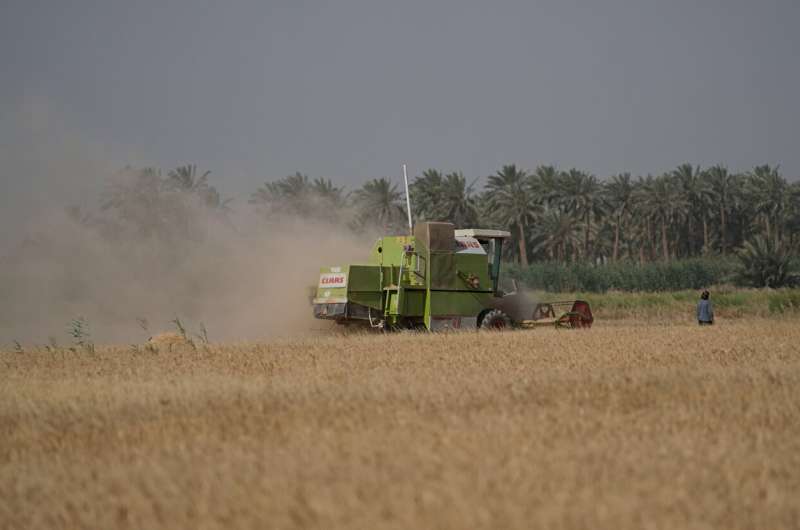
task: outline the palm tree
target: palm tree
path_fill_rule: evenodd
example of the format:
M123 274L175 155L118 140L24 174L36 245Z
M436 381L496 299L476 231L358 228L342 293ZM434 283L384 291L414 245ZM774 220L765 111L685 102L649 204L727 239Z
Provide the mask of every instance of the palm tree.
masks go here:
M326 208L338 209L346 206L347 196L344 191L345 188L334 186L331 179L316 178L310 186L309 191L316 201L322 202L322 206Z
M306 200L310 205L310 215L317 220L333 223L342 223L351 211L347 208L349 195L345 193L344 188L335 186L330 179L320 178L315 178L308 188L306 195Z
M478 220L477 206L474 194L474 182L468 185L465 178L461 172L451 172L444 177L440 171L433 169L428 169L410 185L413 212L417 218L429 220L447 221L461 227L474 225Z
M295 174L286 177L274 183L275 187L283 198L287 198L299 200L304 199L309 192L311 187L309 177L296 171Z
M359 211L362 226L368 224L374 224L386 231L397 229L402 226L405 215L403 200L403 195L397 190L397 186L385 177L368 181L359 189L354 192L354 202Z
M721 252L724 256L727 252L727 243L728 239L727 230L727 224L728 216L739 193L739 179L737 175L728 172L727 168L719 164L708 169L706 173L713 193L713 199L717 202L720 225L720 236Z
M136 171L129 167L122 171L117 179L103 195L101 209L113 216L102 219L106 229L118 234L120 230L133 230L145 238L153 237L173 242L201 239L204 235L204 223L199 222L206 213L217 215L224 222L228 222L226 216L229 200L223 200L217 190L207 183L208 172L198 177L195 165L180 166L169 172L166 178L162 177L162 172L154 167ZM200 211L192 200L200 198L208 211Z
M211 172L207 171L198 177L197 172L197 166L193 164L187 164L168 171L166 184L168 188L178 191L202 193L209 188L208 181L208 177Z
M312 188L309 177L297 172L277 181L267 182L252 193L248 202L254 205L266 215L271 215L276 213L294 215L304 217L312 214L314 209L309 200Z
M797 238L800 233L800 181L796 181L790 185L789 200L789 210L787 217L786 229L788 234L790 234L788 245L796 252L798 250L797 245Z
M787 184L779 172L779 167L772 167L768 165L756 166L748 175L747 182L747 194L754 207L756 214L760 216L764 224L765 234L768 239L773 237L780 238L780 231L778 223L785 209L787 196L786 191Z
M544 252L551 259L565 262L570 251L574 252L581 244L581 237L579 231L579 220L575 218L573 214L557 209L550 208L537 221L532 233L533 247L534 252Z
M675 221L683 220L687 214L689 205L680 187L674 180L673 176L666 174L656 178L649 178L643 181L643 186L637 190L634 196L639 205L641 211L660 225L660 236L662 248L662 258L665 262L670 260L668 226Z
M198 177L197 166L192 164L188 164L170 170L164 183L164 187L169 190L192 194L200 198L208 209L227 215L231 211L229 205L233 199L223 199L218 190L213 186L209 185L208 180L211 171L207 171Z
M784 245L774 239L757 236L752 240L747 241L737 255L740 261L740 279L755 287L764 287L777 288L782 287L788 283L792 272L791 268L792 262L791 257Z
M229 214L232 210L229 205L234 200L231 198L223 199L221 195L214 186L210 186L204 193L203 199L206 206L213 211L219 212L223 214Z
M686 238L685 242L687 254L691 255L695 253L694 221L699 219L703 226L703 252L707 252L709 243L708 224L708 209L712 202L712 192L707 179L699 166L693 166L687 162L677 167L672 173L673 178L680 187L684 200L688 206L685 217L686 221Z
M539 165L536 169L529 177L531 187L544 205L552 206L557 198L559 190L561 186L561 172L558 171L555 166L549 165Z
M452 172L445 176L441 184L438 200L438 212L441 218L451 222L458 227L474 226L477 221L477 212L474 195L474 182L468 185L465 178L461 172Z
M429 169L423 172L422 176L416 177L409 187L413 206L414 215L421 220L439 220L438 215L438 204L439 198L443 184L444 178L441 172L435 169Z
M339 200L343 198L343 188L334 186L331 179L319 178L315 178L310 187L311 192L321 197L329 197L336 200Z
M612 254L612 261L618 261L620 242L620 235L623 224L630 214L632 205L631 204L634 188L630 173L621 173L610 178L605 187L606 201L614 220L614 238Z
M600 184L595 176L573 168L561 175L559 188L555 192L554 200L564 211L571 212L584 224L583 253L585 258L589 258L591 254L590 242L591 244L592 223L602 216L606 207Z
M695 199L699 214L702 226L703 240L703 246L702 250L703 254L709 254L711 245L710 240L709 223L716 204L716 194L705 172L701 174L702 184L695 195Z
M486 186L488 206L495 221L503 225L516 228L518 240L520 264L524 267L528 267L528 261L526 245L526 228L540 208L533 195L533 191L526 173L512 164L503 166L496 174L488 177L488 181Z
M151 167L138 170L126 167L102 194L101 211L114 213L119 227L127 226L132 228L145 237L162 235L171 224L165 217L165 214L174 213L163 208L164 199L163 192L165 187L161 170Z
M633 183L633 189L631 199L631 221L629 229L630 244L635 244L638 249L638 259L641 266L647 259L654 259L657 253L653 231L654 218L650 206L642 201L653 186L654 177L650 174L645 177L638 176Z

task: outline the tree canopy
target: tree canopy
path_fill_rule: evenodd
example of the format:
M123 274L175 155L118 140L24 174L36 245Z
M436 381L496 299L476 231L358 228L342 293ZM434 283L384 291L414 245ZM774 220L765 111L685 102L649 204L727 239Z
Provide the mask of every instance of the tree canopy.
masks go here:
M469 180L462 172L427 169L411 180L410 190L414 220L449 221L460 227L504 228L512 233L513 244L506 247L506 258L518 261L523 267L532 261L595 264L620 261L642 263L718 255L737 255L745 265L772 263L773 272L754 272L750 280L772 284L784 277L785 264L797 257L800 238L800 183L787 181L778 166L762 165L737 173L720 164L705 168L686 163L658 175L635 176L623 172L603 179L577 168L561 169L543 164L530 172L514 164L505 165L486 178ZM85 224L96 224L110 234L132 231L142 236L197 240L203 233L195 213L200 210L226 220L232 209L210 182L211 175L190 164L176 167L164 174L158 168L125 169L105 191L98 215L79 210L71 210L71 217ZM405 196L397 181L384 177L371 179L350 192L329 178L312 178L298 171L283 178L268 181L251 193L248 204L266 220L293 218L337 225L345 230L396 233L406 232Z

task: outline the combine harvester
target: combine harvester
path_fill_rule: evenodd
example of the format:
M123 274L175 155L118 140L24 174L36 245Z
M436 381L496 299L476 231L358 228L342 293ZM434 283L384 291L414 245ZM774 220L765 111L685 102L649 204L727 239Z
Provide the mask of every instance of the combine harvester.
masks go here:
M455 230L454 225L442 222L426 222L415 225L413 235L382 237L374 244L367 263L322 268L313 303L314 317L330 319L342 324L359 323L382 329L425 329L429 330L486 328L495 329L549 326L576 328L590 328L593 321L589 303L579 300L534 304L514 286L513 292L505 293L499 288L502 244L511 235L507 231L475 229Z
M589 328L594 323L589 304L581 300L533 304L519 289L515 280L512 292L506 293L500 289L500 273L503 242L511 236L508 231L477 229L456 230L453 224L442 222L424 222L413 226L407 173L405 163L403 167L409 230L410 235L382 237L374 244L367 264L356 264L323 268L312 303L315 318L335 320L338 324L365 323L383 330L406 329L430 330L528 328L542 326Z

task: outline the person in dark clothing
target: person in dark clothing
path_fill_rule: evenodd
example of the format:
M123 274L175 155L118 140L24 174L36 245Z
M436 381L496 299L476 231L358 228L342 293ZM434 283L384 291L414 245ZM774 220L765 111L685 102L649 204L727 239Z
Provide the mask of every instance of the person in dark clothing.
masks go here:
M712 325L714 322L713 307L709 299L709 292L705 289L701 295L701 299L697 306L697 318L699 325Z

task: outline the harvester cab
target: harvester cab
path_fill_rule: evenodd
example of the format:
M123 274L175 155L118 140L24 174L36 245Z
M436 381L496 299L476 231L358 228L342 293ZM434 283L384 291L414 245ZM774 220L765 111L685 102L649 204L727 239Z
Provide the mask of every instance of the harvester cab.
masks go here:
M360 323L383 329L474 329L480 327L500 328L523 325L531 319L533 305L519 292L505 293L500 289L502 245L511 233L498 230L472 229L456 230L451 223L425 222L415 225L413 235L381 237L375 243L366 263L334 266L321 269L318 284L313 302L314 317L333 320L341 324Z
M502 292L500 289L500 270L503 242L510 237L510 233L506 231L485 229L462 229L453 231L457 241L474 239L481 245L487 257L488 272L492 286L492 290L495 296L502 296Z

